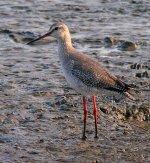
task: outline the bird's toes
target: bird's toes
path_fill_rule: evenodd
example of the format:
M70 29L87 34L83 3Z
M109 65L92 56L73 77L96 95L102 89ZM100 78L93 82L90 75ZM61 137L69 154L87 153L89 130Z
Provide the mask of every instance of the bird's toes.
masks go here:
M93 137L96 139L100 138L96 135Z
M83 135L82 138L82 140L86 140L87 138L87 136Z

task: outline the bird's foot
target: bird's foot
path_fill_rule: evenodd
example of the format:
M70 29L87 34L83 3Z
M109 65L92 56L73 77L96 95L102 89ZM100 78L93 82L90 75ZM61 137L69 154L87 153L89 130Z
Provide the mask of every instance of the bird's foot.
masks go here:
M96 135L93 137L96 139L100 138Z
M87 138L84 134L82 137L82 140L86 140Z

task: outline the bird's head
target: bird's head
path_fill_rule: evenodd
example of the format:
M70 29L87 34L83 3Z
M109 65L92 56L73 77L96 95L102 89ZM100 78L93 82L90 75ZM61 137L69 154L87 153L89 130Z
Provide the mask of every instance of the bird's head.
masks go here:
M40 37L33 40L27 43L27 44L31 44L32 43L48 36L51 36L59 40L59 39L64 40L66 40L64 39L70 37L70 33L68 28L67 25L63 24L65 23L60 22L58 23L56 23L52 25L47 33L41 36Z
M60 22L61 23L56 23L54 24L50 27L49 32L51 36L57 39L64 39L64 38L68 33L69 35L69 29L68 28L64 23Z

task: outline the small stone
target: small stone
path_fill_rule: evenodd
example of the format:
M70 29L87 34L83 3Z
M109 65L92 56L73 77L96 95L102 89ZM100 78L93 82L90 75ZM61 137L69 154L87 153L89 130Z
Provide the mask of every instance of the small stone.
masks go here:
M29 154L33 154L34 155L39 153L36 151L28 151Z
M131 67L129 68L134 69L142 69L143 67L143 65L138 63L135 63L129 66Z
M136 73L136 75L135 76L139 78L145 77L148 78L149 76L148 72L146 71L145 71L141 73Z
M148 78L149 76L148 72L146 71L144 72L143 73L143 77L144 77Z
M118 41L119 40L114 39L116 38L109 37L105 37L104 40L104 46L107 47L111 47L112 45L116 45Z
M128 41L124 41L126 42L121 43L118 47L119 50L124 51L133 51L137 49L137 45L135 43Z
M100 109L103 113L108 114L109 114L109 110L107 108L101 107L100 108Z

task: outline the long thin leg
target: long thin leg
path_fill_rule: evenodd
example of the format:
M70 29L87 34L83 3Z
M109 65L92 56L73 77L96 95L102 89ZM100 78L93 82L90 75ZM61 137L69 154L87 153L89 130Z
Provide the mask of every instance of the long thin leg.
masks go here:
M97 112L96 100L95 96L92 96L93 106L94 104L93 112L95 120L95 138L98 138L97 133L97 123L98 119Z
M85 96L83 96L83 100L84 114L84 124L83 135L82 139L85 140L87 138L85 134L86 130L86 124L88 116L88 112L87 107L86 100Z

